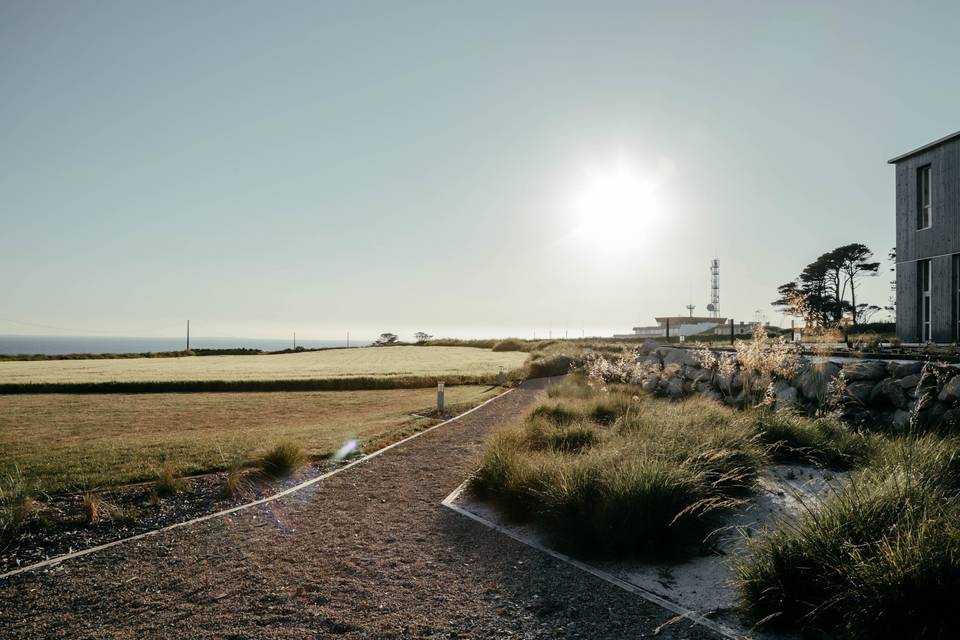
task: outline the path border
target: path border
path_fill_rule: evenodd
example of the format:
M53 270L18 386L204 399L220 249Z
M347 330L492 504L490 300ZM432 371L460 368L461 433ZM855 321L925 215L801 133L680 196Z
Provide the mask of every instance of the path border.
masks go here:
M272 495L247 503L177 523L78 551L60 555L1 574L0 581L20 574L59 564L65 561L77 558L169 531L228 515L280 499L365 462L427 433L456 421L496 400L505 397L517 388L513 387L456 416L418 432L355 460L343 466L310 479Z
M454 503L466 489L469 480L466 480L441 501L441 505L460 515L467 517L524 545L542 552L575 568L590 574L606 582L640 597L677 615L677 620L687 619L711 630L728 640L744 640L750 638L737 632L694 611L687 609L637 585L632 584L613 575L547 547L534 540L529 540L503 526L491 521Z

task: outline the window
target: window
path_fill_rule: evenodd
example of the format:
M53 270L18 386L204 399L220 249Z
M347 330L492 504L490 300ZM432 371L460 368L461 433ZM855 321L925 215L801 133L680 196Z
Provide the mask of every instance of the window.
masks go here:
M930 228L932 224L931 208L931 187L930 164L917 169L917 196L918 200L917 225L918 230Z
M918 270L918 293L920 329L920 342L926 342L931 341L931 283L930 260L922 260L917 262Z

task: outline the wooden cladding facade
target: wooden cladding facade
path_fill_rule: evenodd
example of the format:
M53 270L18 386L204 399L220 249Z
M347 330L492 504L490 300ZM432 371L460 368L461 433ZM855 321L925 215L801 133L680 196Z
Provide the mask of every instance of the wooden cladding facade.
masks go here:
M896 313L897 335L902 341L915 342L931 339L936 342L951 342L959 340L958 293L960 286L960 133L952 137L891 161L896 164L896 241L897 261L896 276L897 306ZM923 195L925 172L929 166L930 218L929 227L924 228ZM929 318L924 314L924 284L921 277L926 267L919 262L929 260ZM924 325L927 320L929 324L929 334Z

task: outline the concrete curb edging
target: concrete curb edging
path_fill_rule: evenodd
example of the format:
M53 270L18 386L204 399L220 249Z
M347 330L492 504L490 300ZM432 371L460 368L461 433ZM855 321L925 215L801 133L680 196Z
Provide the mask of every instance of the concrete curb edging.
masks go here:
M744 640L748 638L724 625L709 619L698 613L676 604L654 593L625 581L613 575L547 547L534 540L529 540L502 526L459 506L455 503L466 487L469 481L465 481L442 501L441 505L461 515L471 519L522 544L535 549L617 587L640 597L677 615L677 619L686 619L711 630L728 640Z
M272 495L250 502L157 529L74 552L61 555L0 574L0 580L23 573L59 564L64 561L77 558L175 529L188 526L234 513L274 501L308 487L369 460L427 433L456 421L496 400L509 395L516 388L511 388L454 417L411 435L399 441L377 450L343 466L310 479Z

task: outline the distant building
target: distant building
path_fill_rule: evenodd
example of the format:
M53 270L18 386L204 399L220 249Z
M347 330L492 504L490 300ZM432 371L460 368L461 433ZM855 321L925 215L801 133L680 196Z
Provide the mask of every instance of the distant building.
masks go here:
M909 342L950 342L960 340L960 131L889 160L896 168L896 326L898 339Z
M722 326L727 322L725 318L686 316L671 316L669 317L656 317L657 326L633 327L633 334L616 334L614 338L661 337L666 337L669 326L669 336L691 336L705 333Z

